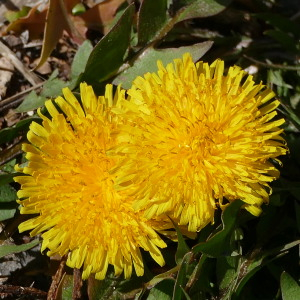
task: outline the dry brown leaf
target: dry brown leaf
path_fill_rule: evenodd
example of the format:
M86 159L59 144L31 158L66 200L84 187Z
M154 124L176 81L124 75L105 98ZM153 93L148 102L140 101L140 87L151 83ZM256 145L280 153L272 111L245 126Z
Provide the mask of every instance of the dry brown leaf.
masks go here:
M20 35L23 31L28 30L29 32L29 38L32 39L38 39L42 38L43 35L46 18L47 11L46 7L42 12L38 10L39 5L37 5L30 10L27 16L21 18L13 22L6 28L6 32L12 31Z
M50 0L49 6L47 14L47 19L45 29L42 51L39 63L36 67L36 69L40 67L48 58L55 47L58 41L61 37L64 31L64 30L78 42L80 43L84 41L84 39L78 32L74 26L63 0ZM75 0L69 0L74 1Z
M79 44L83 42L87 28L90 28L101 31L106 34L119 6L127 0L109 0L102 2L87 10L86 12L79 16L72 16L72 8L77 4L81 2L80 0L49 0L49 6L41 12L38 11L38 5L32 8L26 17L18 19L9 25L7 29L19 34L25 30L28 30L30 39L35 39L43 37L43 44L41 56L38 64L35 69L36 69L43 65L55 47L58 41L62 37L64 30Z

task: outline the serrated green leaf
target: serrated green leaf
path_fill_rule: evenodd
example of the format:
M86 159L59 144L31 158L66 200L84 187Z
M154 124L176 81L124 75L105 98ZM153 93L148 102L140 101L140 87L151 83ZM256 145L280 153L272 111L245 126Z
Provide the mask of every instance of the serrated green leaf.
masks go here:
M20 245L4 245L0 246L0 258L1 258L9 254L22 252L25 251L26 251L34 247L39 244L39 240L37 239L29 243Z
M168 14L167 9L168 0L152 1L154 0L144 0L141 5L138 16L138 43L141 45L147 44L151 42L164 26L167 22L168 18Z
M141 76L148 72L153 72L157 71L157 60L161 60L164 65L165 65L173 61L173 59L182 57L183 53L190 52L192 56L194 61L199 60L211 47L213 43L209 41L206 42L195 44L191 46L185 46L177 48L171 48L158 50L153 48L148 48L134 61L133 65L120 74L114 79L113 83L117 85L121 84L123 88L130 88L132 82L137 76Z
M222 219L223 229L217 233L206 242L204 243L200 243L192 248L192 252L197 253L201 252L213 257L216 257L228 254L230 243L230 238L229 238L232 233L234 229L239 211L243 203L241 200L236 200L229 205L224 211L222 215Z
M193 18L202 18L212 16L217 14L224 10L231 2L231 0L197 0L195 1L187 1L190 2L187 6L185 6L178 11L177 16L177 22ZM186 0L185 3L187 3Z
M286 272L283 272L281 275L280 282L282 297L283 300L294 300L299 298L300 296L300 287L296 281Z
M107 35L103 37L95 47L91 53L89 58L84 72L81 79L83 81L85 81L89 84L98 83L103 81L107 79L115 73L123 63L124 59L124 56L129 45L132 24L132 20L135 9L133 3L125 11L122 16L117 23Z
M8 184L0 186L0 202L11 202L16 200L17 199L16 194L16 190Z
M174 280L168 279L166 279L160 282L151 289L147 298L147 300L171 300L174 286Z
M35 91L31 91L25 98L23 101L15 110L20 113L34 110L44 105L46 98L37 94Z

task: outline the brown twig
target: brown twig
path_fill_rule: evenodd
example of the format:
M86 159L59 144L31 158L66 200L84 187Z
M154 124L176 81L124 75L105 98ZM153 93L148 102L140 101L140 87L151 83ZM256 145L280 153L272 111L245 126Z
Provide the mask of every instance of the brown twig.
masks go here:
M22 153L22 141L18 141L18 142L14 144L8 148L5 149L1 151L0 160L0 166L3 165L8 162L14 158L18 155Z
M65 255L61 260L60 264L53 278L49 291L48 290L47 300L56 300L59 289L60 284L62 279L64 275L64 269L66 262L67 257Z
M287 70L296 70L294 71L300 70L300 66L288 66L276 64L272 64L263 62L255 59L246 55L244 55L242 56L249 60L259 65L269 68L273 68Z
M81 288L83 284L81 275L81 271L78 269L74 269L73 276L74 280L73 287L72 300L77 300L81 299L82 295L81 292Z

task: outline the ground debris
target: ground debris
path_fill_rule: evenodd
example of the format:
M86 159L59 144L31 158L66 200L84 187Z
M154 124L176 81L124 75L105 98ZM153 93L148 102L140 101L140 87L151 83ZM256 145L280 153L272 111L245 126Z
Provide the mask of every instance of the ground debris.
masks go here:
M26 287L10 285L0 285L0 299L17 299L18 297L22 297L22 299L35 299L37 300L42 299L46 299L47 297L47 292L42 291L32 287Z

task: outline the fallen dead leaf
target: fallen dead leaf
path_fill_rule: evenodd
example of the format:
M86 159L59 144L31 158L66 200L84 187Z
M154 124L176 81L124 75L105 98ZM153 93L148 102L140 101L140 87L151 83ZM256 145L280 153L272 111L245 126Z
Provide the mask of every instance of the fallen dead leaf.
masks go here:
M21 34L23 31L28 30L29 34L29 38L32 40L37 39L41 39L43 35L47 12L47 8L41 11L38 10L39 5L35 5L29 12L28 15L17 20L13 22L6 28L6 32L12 31L15 33Z
M80 44L84 41L86 32L88 28L100 31L105 34L109 31L110 25L113 20L117 10L121 4L127 0L107 0L95 5L79 16L72 16L72 10L75 5L82 2L79 0L49 0L48 6L41 11L38 10L38 5L32 8L26 17L23 17L11 23L7 28L7 32L12 31L18 34L28 29L30 39L34 39L43 38L43 43L42 50L39 62L36 68L38 68L44 63L50 55L64 31L68 33L76 43Z
M65 31L78 42L81 43L84 41L84 37L80 35L80 34L75 27L72 21L65 5L69 1L57 0L50 0L47 15L47 19L45 29L42 51L41 55L40 60L36 68L38 68L45 62L52 52L63 33ZM76 0L69 0L74 1Z

